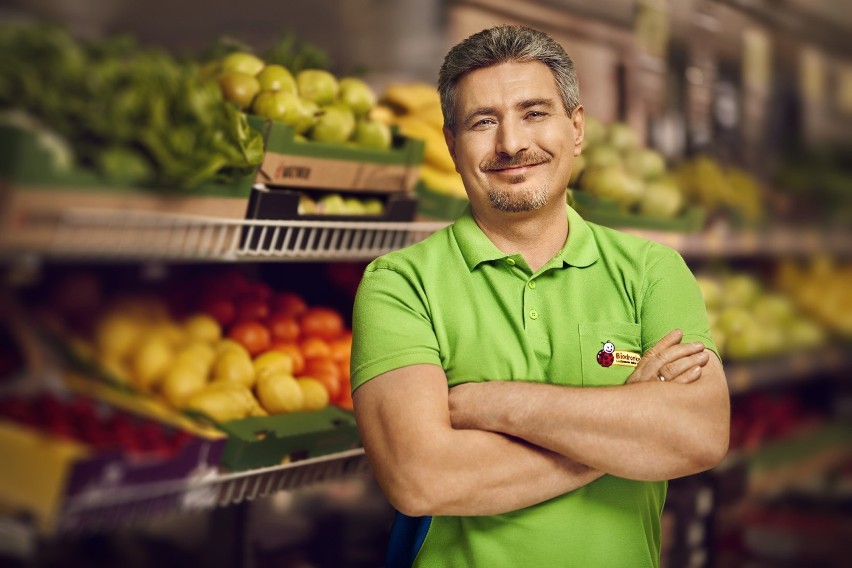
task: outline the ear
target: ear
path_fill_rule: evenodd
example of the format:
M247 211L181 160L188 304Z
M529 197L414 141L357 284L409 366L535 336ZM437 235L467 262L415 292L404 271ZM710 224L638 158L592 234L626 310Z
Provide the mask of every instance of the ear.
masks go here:
M456 159L455 144L455 136L447 127L443 127L442 129L447 147L455 165L457 171L458 171L458 167Z
M584 128L585 124L584 117L584 109L582 105L578 105L574 110L571 116L574 130L574 157L578 156L581 154L584 137Z

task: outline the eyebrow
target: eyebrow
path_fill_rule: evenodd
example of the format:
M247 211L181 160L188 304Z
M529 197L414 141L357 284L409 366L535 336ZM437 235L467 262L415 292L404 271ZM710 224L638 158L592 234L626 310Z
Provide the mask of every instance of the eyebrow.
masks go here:
M521 101L514 106L518 110L524 110L535 107L554 108L555 104L552 99L544 98L537 98L535 99L529 99ZM479 107L468 113L463 117L462 124L468 124L475 118L479 116L486 116L496 114L497 110L493 107Z

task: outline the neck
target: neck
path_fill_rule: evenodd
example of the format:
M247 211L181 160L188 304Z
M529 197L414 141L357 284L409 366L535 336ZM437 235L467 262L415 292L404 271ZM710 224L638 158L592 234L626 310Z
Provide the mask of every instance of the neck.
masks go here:
M499 250L507 254L520 253L534 272L553 258L563 246L568 235L567 211L564 204L560 207L547 207L541 210L525 213L501 213L492 209L482 214L474 210L473 215L478 225Z

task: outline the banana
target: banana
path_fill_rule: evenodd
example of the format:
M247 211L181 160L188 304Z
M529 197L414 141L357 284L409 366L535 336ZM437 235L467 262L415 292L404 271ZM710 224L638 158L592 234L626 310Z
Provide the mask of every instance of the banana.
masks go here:
M436 169L427 164L422 164L420 170L420 177L427 187L435 192L450 195L467 199L467 195L460 175L456 172L450 173Z
M440 102L439 101L418 109L414 114L414 116L422 120L440 132L443 130L444 120L443 114L441 108Z
M395 83L388 86L385 90L381 101L400 109L402 113L412 113L435 102L439 101L439 96L435 86L431 84L423 82L409 82L405 83Z
M424 156L424 162L446 172L455 172L455 166L447 148L442 132L415 116L406 115L395 118L395 123L404 136L422 139L425 143Z

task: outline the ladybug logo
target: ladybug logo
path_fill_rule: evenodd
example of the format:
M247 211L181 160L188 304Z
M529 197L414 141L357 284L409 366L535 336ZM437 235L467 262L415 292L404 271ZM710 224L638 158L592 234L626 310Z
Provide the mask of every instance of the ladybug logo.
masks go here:
M610 341L603 342L603 347L597 354L597 362L603 367L609 367L613 364L614 360L614 354L615 348L614 344Z

